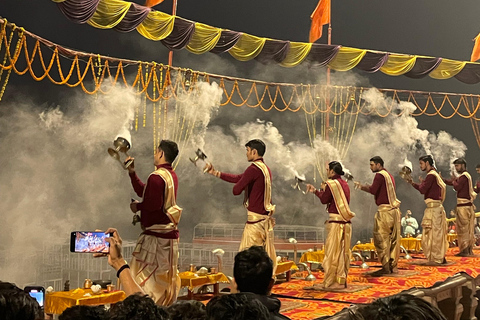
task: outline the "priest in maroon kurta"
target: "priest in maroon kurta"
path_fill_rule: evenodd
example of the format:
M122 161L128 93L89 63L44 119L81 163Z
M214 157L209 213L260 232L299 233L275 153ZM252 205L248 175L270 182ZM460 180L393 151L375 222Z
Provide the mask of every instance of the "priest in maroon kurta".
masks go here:
M356 182L356 187L362 190L374 195L375 201L378 207L374 219L374 226L373 235L375 248L377 252L379 260L382 264L382 269L378 270L371 275L374 276L380 276L393 273L398 273L398 262L400 251L400 238L401 230L400 221L401 213L399 209L400 201L396 198L395 183L393 176L384 168L384 162L381 157L375 156L370 159L370 169L375 175L372 185L366 185Z
M473 247L475 243L474 229L475 225L475 215L473 201L476 197L476 193L473 189L472 179L470 175L466 170L466 161L463 159L457 159L453 162L456 171L459 175L458 177L452 176L452 179L444 179L445 184L453 186L453 187L456 192L457 198L457 205L455 210L456 222L456 228L458 244L460 251L457 256L473 256Z
M215 170L212 164L207 164L206 168L207 172L225 181L235 184L233 188L233 195L239 195L244 192L244 204L247 210L247 220L242 237L239 249L240 252L252 246L260 246L264 247L276 267L276 253L274 245L274 238L273 231L274 221L272 217L276 207L272 203L272 177L270 169L264 162L263 158L266 148L262 140L255 139L250 141L245 145L247 160L252 163L243 174L238 175L225 173Z
M346 181L340 177L344 174L343 169L340 163L336 161L332 161L327 166L327 174L328 180L322 184L321 189L317 190L313 185L307 183L307 191L314 193L320 199L321 203L327 205L328 218L325 222L327 232L327 236L325 244L325 256L322 264L324 269L324 276L323 287L330 289L339 289L347 287L347 279L350 262L350 247L352 230L350 218L353 214L349 209L350 195L350 190Z
M440 265L446 263L445 255L448 248L446 214L443 205L445 198L445 192L446 186L439 174L435 168L432 156L429 155L420 157L419 161L420 169L427 172L425 179L420 184L414 183L412 179L408 182L424 196L426 207L421 225L423 230L421 243L424 254L430 265Z
M146 185L137 176L133 163L129 168L129 174L133 188L137 195L142 198L142 202L135 201L130 204L132 212L141 211L141 225L143 231L137 242L130 265L132 275L135 280L142 288L158 305L167 306L172 304L176 301L180 287L180 280L177 269L178 259L178 244L179 232L177 227L182 210L176 205L176 197L178 186L177 176L171 165L178 154L178 146L174 141L162 140L154 156L154 163L156 170L148 177Z

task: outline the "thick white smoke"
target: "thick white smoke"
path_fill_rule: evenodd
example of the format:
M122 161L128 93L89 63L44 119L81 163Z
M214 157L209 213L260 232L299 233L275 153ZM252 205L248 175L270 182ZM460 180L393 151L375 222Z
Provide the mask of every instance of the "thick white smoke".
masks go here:
M68 106L46 110L19 103L8 107L9 112L0 116L0 160L4 169L0 181L5 188L3 201L0 208L6 213L0 236L0 246L5 250L28 253L37 250L42 243L65 242L70 232L74 230L117 227L125 239L135 239L141 229L130 225L132 215L128 207L129 199L133 194L127 174L106 152L116 136L130 137L138 175L144 181L152 169L152 121L148 120L145 127L135 132L132 128L136 107L144 102L127 89L116 89L110 95L80 96L73 98ZM305 175L306 180L319 186L321 179L318 170L323 171L327 161L340 160L356 179L363 182L372 182L373 176L369 169L369 159L378 154L385 160L387 169L396 176L399 167L405 160L413 162L413 170L418 172L417 159L421 154L432 153L439 166L448 166L452 159L463 155L467 147L443 131L437 135L418 128L418 122L407 113L415 107L407 103L393 104L395 112L406 111L402 116L360 117L348 154L343 160L336 148L319 136L313 138L313 149L309 142L304 118L290 114L263 113L262 121L248 115L249 109L244 109L241 117L230 117L239 109L219 108L222 91L216 84L197 83L197 93L180 95L177 101L169 101L169 107L176 103L177 113L169 112L167 135L157 132L159 139L170 138L174 122L185 138L186 126L180 128L178 119L185 119L185 123L192 123L189 143L181 138L177 140L182 152L177 168L179 179L178 204L185 209L180 225L181 241L190 243L194 225L203 222L244 223L245 211L242 206L243 196L235 197L231 194L233 185L203 173L200 164L196 167L188 160L197 148L202 148L216 168L222 171L239 174L248 166L244 144L251 139L262 139L267 147L265 158L273 173L273 200L277 207L277 224L322 226L325 218L324 208L313 195L305 195L291 188L295 175ZM354 190L351 184L352 194L351 208L358 214L353 228L370 230L375 209L373 196ZM402 210L411 209L417 217L423 206L420 194L397 178L397 191L399 199L403 201ZM34 270L35 262L30 269L11 260L8 270L1 270L8 280L21 283L24 275ZM371 90L363 96L371 107L390 103L377 91Z

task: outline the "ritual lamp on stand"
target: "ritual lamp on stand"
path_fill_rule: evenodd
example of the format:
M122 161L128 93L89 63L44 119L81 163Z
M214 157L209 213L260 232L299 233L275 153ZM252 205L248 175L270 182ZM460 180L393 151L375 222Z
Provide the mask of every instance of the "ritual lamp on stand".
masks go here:
M114 141L113 143L115 148L108 148L108 152L110 156L119 162L124 170L127 170L129 166L133 163L133 159L131 159L127 161L123 160L124 161L121 160L120 153L124 153L126 158L130 157L129 156L127 152L131 149L131 145L128 140L122 137L117 137Z

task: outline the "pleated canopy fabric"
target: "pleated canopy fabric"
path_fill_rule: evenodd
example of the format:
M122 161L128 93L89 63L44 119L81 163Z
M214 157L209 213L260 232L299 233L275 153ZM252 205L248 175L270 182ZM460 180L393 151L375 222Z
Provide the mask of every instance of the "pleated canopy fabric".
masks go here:
M372 73L380 71L385 74L392 76L404 75L411 78L419 79L428 75L435 79L448 79L453 77L467 84L480 83L480 63L453 60L440 58L383 52L332 45L317 44L286 41L265 38L235 31L227 30L191 21L130 2L121 0L53 0L66 17L76 23L87 23L94 27L104 29L112 29L122 32L130 32L136 30L143 36L151 40L159 41L171 50L186 49L195 54L202 54L208 52L219 54L227 52L238 61L248 61L254 59L262 63L277 63L285 67L294 67L304 62L317 66L328 67L337 71L346 71L356 68L366 72Z

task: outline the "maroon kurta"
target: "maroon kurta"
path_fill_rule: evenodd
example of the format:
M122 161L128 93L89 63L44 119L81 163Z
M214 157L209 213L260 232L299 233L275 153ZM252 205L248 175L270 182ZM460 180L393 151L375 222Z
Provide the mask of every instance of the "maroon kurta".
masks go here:
M419 190L421 194L424 194L424 199L441 200L441 196L442 192L441 187L438 185L437 180L435 176L430 174L427 174L426 178L424 180L421 184L414 183L412 184L415 189ZM435 169L430 169L433 170Z
M137 204L137 208L141 211L141 225L146 228L156 224L169 224L171 221L165 213L164 208L165 184L164 180L158 174L151 174L148 179L146 186L135 173L133 174L129 174L133 188L137 195L143 198L143 201ZM170 164L164 164L157 167L157 169L164 168L168 170L172 176L175 189L175 199L177 195L178 185L178 177ZM164 234L159 234L157 237L169 239L179 239L179 230L174 230Z
M220 173L220 178L225 181L235 183L233 190L233 195L240 195L245 189L249 190L247 195L249 202L247 209L252 212L259 214L268 215L268 213L264 205L265 178L260 168L259 169L253 162L245 171L243 174L237 175L225 173ZM270 169L267 165L271 180L272 182L272 175ZM263 157L254 161L263 161Z
M369 187L368 192L369 192L374 195L375 201L377 206L379 206L383 204L390 204L389 200L388 195L386 182L384 176L380 173L376 173L374 180L371 186ZM390 176L393 183L394 189L395 187L395 181L392 175L387 171L387 172Z
M320 200L322 204L327 204L327 210L329 213L333 213L337 214L339 213L336 206L335 200L332 193L330 188L327 183L325 190L318 190L314 193ZM336 175L331 179L336 179L339 181L342 188L345 194L348 204L350 201L350 189L347 182L346 181L342 179L340 175Z
M457 198L460 198L470 200L470 193L468 179L465 175L462 175L455 179L444 179L444 182L448 185L454 186L453 187L457 194Z

